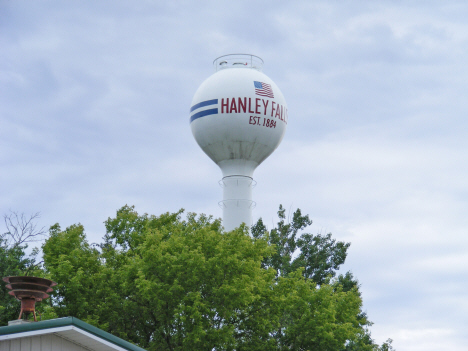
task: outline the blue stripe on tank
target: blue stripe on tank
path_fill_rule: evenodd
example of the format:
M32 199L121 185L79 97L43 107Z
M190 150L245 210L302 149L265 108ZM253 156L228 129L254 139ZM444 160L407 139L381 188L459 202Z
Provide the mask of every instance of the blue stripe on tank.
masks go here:
M194 120L205 116L214 114L218 114L218 108L213 108L215 109L210 109L201 111L192 115L190 119L190 123L194 121Z
M191 107L190 112L191 112L199 108L206 106L213 105L218 103L218 99L211 99L213 100L209 100L201 102L196 104Z

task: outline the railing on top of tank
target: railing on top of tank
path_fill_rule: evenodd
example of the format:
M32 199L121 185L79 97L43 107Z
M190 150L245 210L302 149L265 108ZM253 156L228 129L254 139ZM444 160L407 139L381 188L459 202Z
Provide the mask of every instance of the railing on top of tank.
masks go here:
M263 60L259 57L254 55L246 54L230 54L228 55L224 55L217 58L213 61L213 64L216 72L223 69L234 68L252 68L262 72L263 64Z

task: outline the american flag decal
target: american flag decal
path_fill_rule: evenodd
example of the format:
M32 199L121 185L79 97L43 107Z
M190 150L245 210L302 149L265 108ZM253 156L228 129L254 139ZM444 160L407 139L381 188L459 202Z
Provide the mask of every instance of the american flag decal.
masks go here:
M271 98L274 98L273 92L270 84L262 83L263 82L254 81L255 91L256 95L263 96Z

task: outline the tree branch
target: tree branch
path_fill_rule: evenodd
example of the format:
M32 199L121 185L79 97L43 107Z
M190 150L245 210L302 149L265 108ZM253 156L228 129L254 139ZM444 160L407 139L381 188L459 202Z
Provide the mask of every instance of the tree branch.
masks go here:
M36 242L41 240L46 233L45 228L43 227L38 229L36 222L40 216L39 212L27 216L23 213L19 214L18 212L12 211L10 209L10 213L3 216L7 232L2 235L5 237L10 237L7 241L12 247L16 247L29 242Z

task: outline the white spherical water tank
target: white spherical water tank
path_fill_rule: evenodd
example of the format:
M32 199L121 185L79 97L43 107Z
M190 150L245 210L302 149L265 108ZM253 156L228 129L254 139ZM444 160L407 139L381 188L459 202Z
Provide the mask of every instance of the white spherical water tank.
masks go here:
M222 170L223 178L220 182L224 189L223 200L220 204L223 209L223 223L225 230L230 231L245 222L249 227L252 223L252 210L255 204L252 200L253 173L257 166L267 158L279 145L284 135L288 121L287 105L282 93L274 82L262 72L263 60L257 56L244 54L224 55L214 60L215 73L203 82L194 95L190 111L190 122L193 135L201 148Z

